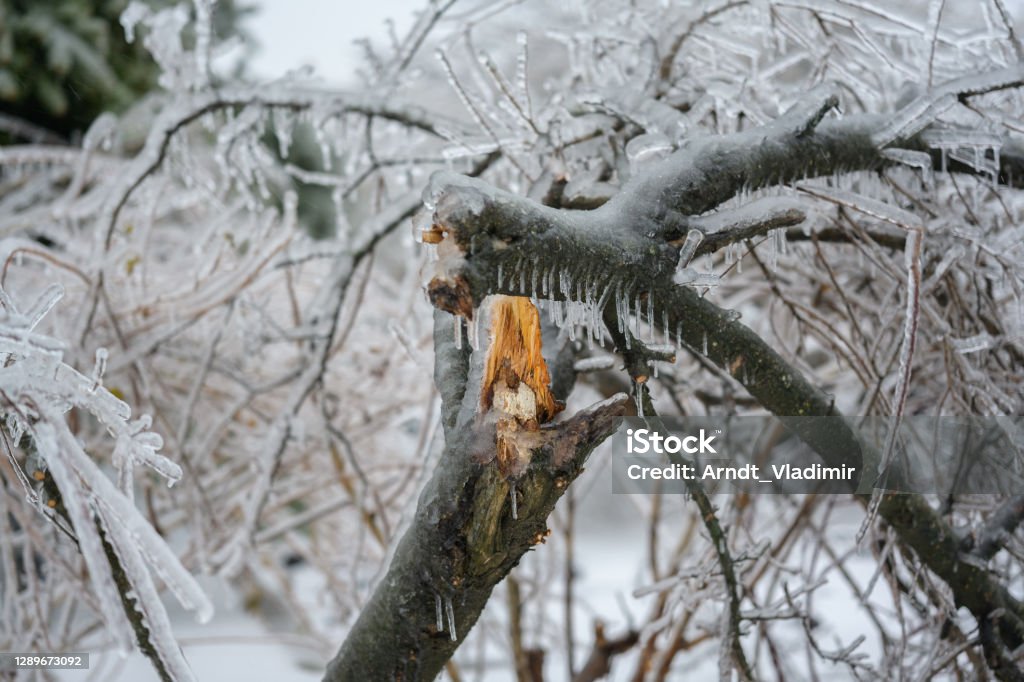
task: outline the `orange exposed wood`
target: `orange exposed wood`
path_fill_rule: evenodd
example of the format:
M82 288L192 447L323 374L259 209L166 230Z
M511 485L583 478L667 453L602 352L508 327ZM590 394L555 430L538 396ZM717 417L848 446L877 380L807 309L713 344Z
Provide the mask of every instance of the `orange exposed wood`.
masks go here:
M492 311L491 339L486 360L480 400L482 412L496 413L496 459L501 470L506 476L515 477L521 474L529 463L532 451L541 445L539 425L551 420L563 407L551 394L549 371L542 355L542 341L539 314L529 298L502 296L494 300Z
M532 416L539 423L547 422L561 410L550 390L550 377L546 363L542 356L542 340L539 313L528 297L499 296L493 302L491 339L486 362L481 397L482 410L490 409L494 403L495 385L502 381L509 390L517 391L519 382L523 382L532 390L536 406L536 413ZM522 419L528 415L515 415Z

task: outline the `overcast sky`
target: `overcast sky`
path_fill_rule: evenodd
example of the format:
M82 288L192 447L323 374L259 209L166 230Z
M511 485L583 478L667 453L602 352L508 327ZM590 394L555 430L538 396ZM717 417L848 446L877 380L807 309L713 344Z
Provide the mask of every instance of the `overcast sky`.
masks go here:
M310 65L331 84L342 85L350 83L353 70L359 64L359 50L352 41L367 36L379 44L386 40L386 18L394 19L400 36L412 25L415 11L426 5L426 0L375 0L371 2L347 0L264 0L256 3L258 13L249 19L249 29L260 43L260 49L249 65L258 76L272 77L303 65Z

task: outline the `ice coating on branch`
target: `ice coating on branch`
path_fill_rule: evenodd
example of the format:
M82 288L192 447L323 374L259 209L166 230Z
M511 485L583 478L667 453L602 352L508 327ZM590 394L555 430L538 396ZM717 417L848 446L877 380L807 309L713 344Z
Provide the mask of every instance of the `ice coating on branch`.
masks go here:
M46 456L50 453L58 453L60 448L55 426L45 422L36 425L32 432L33 440L38 451L46 462L49 472L61 493L62 503L72 527L78 535L78 545L87 568L93 591L101 607L100 617L104 620L117 648L125 654L132 649L133 635L129 624L123 616L120 598L111 576L111 570L104 554L100 538L95 529L92 509L86 492L72 470L58 454Z
M638 168L642 165L660 160L673 151L673 145L667 136L659 133L650 133L633 137L626 145L626 154L632 168Z
M721 209L711 213L691 218L690 224L704 235L713 235L725 232L743 234L750 230L771 220L784 220L788 223L795 224L805 219L806 206L792 196L769 196L755 199L735 208Z
M700 272L692 268L682 268L676 272L673 278L673 282L678 285L700 287L709 287L718 286L721 282L721 278L718 274L709 272Z
M922 221L920 217L901 208L869 197L844 190L828 188L811 185L807 183L800 183L796 186L801 190L811 195L820 197L838 205L850 208L861 213L905 229L922 229Z
M962 338L951 338L950 343L956 351L961 354L975 353L991 349L997 344L998 340L987 333L982 333L970 337Z
M133 602L132 607L142 615L142 623L151 646L155 649L162 664L175 680L187 681L196 679L179 646L173 632L168 614L162 605L159 593L136 545L136 539L121 526L101 516L101 520L108 541L126 574L132 577Z
M600 371L610 369L615 365L615 359L611 357L593 357L575 361L573 369L579 373Z
M898 139L909 137L920 131L958 103L959 98L969 95L975 95L1018 85L1024 82L1024 66L1020 65L952 80L915 99L895 114L887 125L872 135L872 142L879 147L884 147Z
M920 137L930 148L939 150L941 154L943 171L947 171L949 160L956 160L972 168L976 171L988 175L993 181L1000 173L1000 153L1003 143L1003 138L990 132L975 130L958 130L938 128L933 128L923 132Z
M198 584L131 501L133 463L145 464L173 482L183 475L179 466L157 453L164 441L150 429L151 421L146 415L132 422L130 408L102 385L109 352L103 347L96 350L92 376L86 376L63 362L62 344L32 330L59 301L63 290L53 285L23 314L9 296L0 289L0 299L4 306L0 320L0 354L5 364L0 387L9 401L5 428L17 443L22 432L29 434L39 465L52 475L60 501L75 534L103 620L121 651L131 650L133 635L124 613L109 563L95 521L100 520L106 537L120 560L119 567L137 598L146 600L143 607L153 644L179 679L190 679L190 674L170 629L167 616L150 576L155 572L186 608L196 611L202 621L209 619L213 608ZM73 406L91 415L108 431L111 460L120 475L116 486L69 430L64 414Z

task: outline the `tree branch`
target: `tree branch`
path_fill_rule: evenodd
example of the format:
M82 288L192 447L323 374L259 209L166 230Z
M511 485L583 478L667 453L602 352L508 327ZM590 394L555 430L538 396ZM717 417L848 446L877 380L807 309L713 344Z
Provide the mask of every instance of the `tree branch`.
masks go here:
M639 633L634 630L630 630L618 638L608 639L604 631L604 626L598 622L595 626L595 641L591 653L583 667L573 678L573 682L594 682L601 679L610 672L612 658L617 655L629 650L639 641Z
M1005 544L1009 536L1024 520L1024 493L1015 495L1007 499L999 509L995 511L976 535L967 536L963 545L963 550L971 552L976 556L986 561L994 556Z
M591 451L615 430L628 398L620 395L598 404L565 421L542 429L549 435L548 444L536 450L528 471L514 483L519 494L518 519L513 521L509 504L510 484L494 465L480 464L481 454L494 450L494 432L478 419L479 386L473 384L466 353L454 348L451 323L439 315L435 332L438 386L444 401L443 418L449 428L446 450L419 500L415 517L399 543L385 577L380 582L327 671L325 680L433 680L476 622L494 588L532 547L544 541L547 532L546 519L568 486L580 474ZM460 405L453 423L454 403Z
M802 420L787 417L840 417L830 397L817 388L749 328L689 288L673 286L671 279L677 252L666 242L685 234L685 217L705 213L744 188L754 188L802 177L878 167L887 162L871 139L886 120L873 115L822 121L810 132L785 120L747 132L698 140L640 175L604 206L589 212L552 210L480 182L446 173L436 173L426 194L428 206L434 208L434 224L451 246L428 290L435 306L471 317L476 306L489 293L506 293L593 303L610 294L626 299L644 293L651 297L654 320L667 320L667 332L691 348L708 348L703 354L733 375L765 408L777 415L829 464L848 463L863 471L877 471L878 453L861 442L856 432L842 419ZM1024 641L1024 609L990 572L960 554L958 538L949 525L919 495L891 494L883 496L879 512L927 567L950 586L957 604L968 608L979 622L995 621L1002 642L1012 650ZM537 273L541 282L555 272L562 285L534 291ZM917 138L898 141L908 149L923 144ZM864 501L871 490L852 490Z

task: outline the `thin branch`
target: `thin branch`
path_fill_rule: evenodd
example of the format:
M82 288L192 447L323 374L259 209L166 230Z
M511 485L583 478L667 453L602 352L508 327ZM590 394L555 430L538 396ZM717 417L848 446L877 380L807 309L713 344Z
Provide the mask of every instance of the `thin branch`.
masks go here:
M572 678L573 682L595 682L605 677L611 671L611 662L614 657L630 650L639 640L639 633L633 630L628 631L619 637L609 640L605 634L603 623L595 623L594 643L591 653L582 669Z
M984 560L991 559L1005 544L1008 538L1024 520L1024 492L1010 497L991 515L982 528L975 533L965 538L963 549Z

